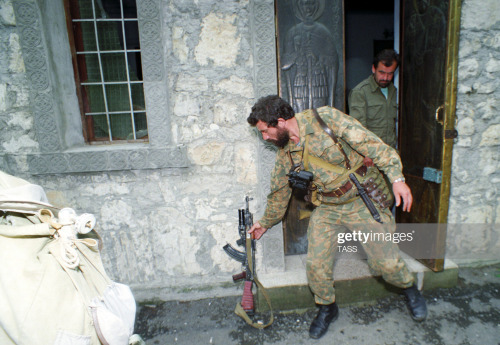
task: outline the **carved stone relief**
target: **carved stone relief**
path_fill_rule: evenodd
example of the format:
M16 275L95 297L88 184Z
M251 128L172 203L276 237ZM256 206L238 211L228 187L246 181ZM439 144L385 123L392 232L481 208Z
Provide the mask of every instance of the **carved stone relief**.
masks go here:
M252 30L254 65L254 89L256 98L278 93L275 33L274 1L266 0L255 0L251 3L252 7ZM266 238L259 243L262 247L262 259L257 262L263 272L284 271L285 267L282 227L280 223L266 233ZM265 205L267 195L270 189L270 174L274 164L276 151L259 140L259 150L258 154L259 162L258 180L260 181L259 189L258 204L262 209Z

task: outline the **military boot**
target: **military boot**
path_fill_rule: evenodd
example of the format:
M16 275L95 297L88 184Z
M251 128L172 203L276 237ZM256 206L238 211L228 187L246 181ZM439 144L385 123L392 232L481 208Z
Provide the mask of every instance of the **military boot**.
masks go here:
M406 297L406 303L409 310L412 318L417 321L422 321L427 317L427 311L426 302L424 298L414 283L412 286L403 290Z
M335 302L328 305L319 305L319 310L317 315L313 321L310 327L309 334L311 338L318 339L322 337L326 333L331 322L335 320L338 316L338 307Z

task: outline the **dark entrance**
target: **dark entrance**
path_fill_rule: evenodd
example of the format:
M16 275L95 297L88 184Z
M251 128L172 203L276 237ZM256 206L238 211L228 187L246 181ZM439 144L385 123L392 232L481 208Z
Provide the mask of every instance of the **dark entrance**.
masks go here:
M313 52L318 56L328 48L327 39L318 40L319 46L312 44L307 45L298 50L305 55L301 58L299 54L291 56L289 52L293 51L302 38L311 36L307 32L302 34L297 31L302 27L311 27L311 24L302 21L303 26L298 15L294 14L300 1L276 0L276 7L278 30L278 43L280 95L291 102L297 112L307 109L311 106L332 105L341 110L347 111L346 99L349 91L370 74L373 55L382 49L394 46L394 7L392 1L375 2L367 0L352 0L346 1L336 0L316 1L320 9L324 5L324 14L320 16L316 13L316 27L323 26L328 29L333 40L339 64L335 81L335 92L329 92L334 95L334 99L315 100L308 102L297 101L294 97L298 93L291 88L298 85L296 75L300 76L300 64L294 64L289 61L302 61L303 70L302 75L311 75L307 70L307 54ZM305 254L307 250L307 228L309 219L305 217L310 210L306 203L302 201L302 195L294 195L291 200L283 224L284 229L285 255ZM305 95L311 88L301 88Z

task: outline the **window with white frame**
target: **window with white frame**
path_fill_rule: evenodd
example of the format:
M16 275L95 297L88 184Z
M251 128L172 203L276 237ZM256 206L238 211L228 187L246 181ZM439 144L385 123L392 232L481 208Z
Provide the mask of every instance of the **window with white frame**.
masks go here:
M86 141L91 144L130 141L146 141L148 137L144 91L136 0L68 0L66 10L68 23L70 44L72 51L76 85L83 125L83 134Z

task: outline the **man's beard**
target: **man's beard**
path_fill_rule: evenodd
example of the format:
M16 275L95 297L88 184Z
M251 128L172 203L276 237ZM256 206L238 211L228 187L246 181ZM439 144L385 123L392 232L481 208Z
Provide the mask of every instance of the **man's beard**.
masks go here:
M267 141L272 143L278 147L280 148L284 148L288 143L290 139L288 132L284 129L279 128L277 131L277 139L275 140L270 140L272 139L267 140Z
M380 80L376 81L379 86L379 87L384 88L388 87L388 85L392 82L390 81L383 81Z

